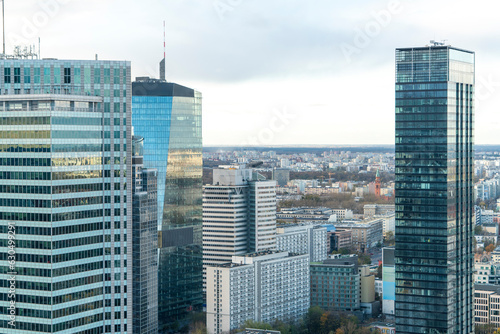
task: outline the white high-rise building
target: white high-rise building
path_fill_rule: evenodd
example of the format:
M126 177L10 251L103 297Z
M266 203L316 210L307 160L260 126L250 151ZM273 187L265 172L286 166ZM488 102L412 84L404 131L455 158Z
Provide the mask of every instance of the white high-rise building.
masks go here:
M277 250L291 252L301 254L309 254L311 262L318 262L326 259L328 254L327 245L327 229L326 227L310 225L282 225L277 228L277 233L276 242Z
M247 320L271 323L276 320L298 320L307 313L310 304L309 293L310 284L309 279L309 255L298 255L275 251L264 251L243 256L234 256L231 263L228 263L207 267L207 330L209 334L229 333L230 331L239 327Z
M249 253L272 249L276 249L276 182L254 180L254 174L251 169L241 169L233 167L214 169L213 174L213 185L206 185L203 190L203 267L231 262L233 255L243 255Z

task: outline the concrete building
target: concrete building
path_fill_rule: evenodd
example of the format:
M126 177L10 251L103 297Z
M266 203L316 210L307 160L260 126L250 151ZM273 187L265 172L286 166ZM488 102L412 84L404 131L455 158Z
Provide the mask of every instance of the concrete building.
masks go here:
M372 218L376 215L384 215L388 213L396 211L395 210L395 205L393 204L365 204L363 208L364 208L364 213L365 219Z
M491 254L491 261L494 263L500 263L500 246L497 246Z
M330 259L317 263L311 263L310 269L311 273L311 290L310 294L311 298L311 306L319 306L325 310L344 311L351 311L360 310L361 291L360 275L358 269L358 257L352 257L336 259Z
M352 239L352 245L356 251L364 252L373 247L377 245L382 243L383 237L383 219L378 218L376 219L366 220L362 221L348 220L341 221L343 222L332 223L335 227L337 231L344 231L346 230L351 231Z
M474 282L481 284L489 284L500 285L500 263L490 262L476 262L474 265Z
M232 256L239 255L271 249L276 249L276 206L275 181L262 181L254 180L255 173L250 169L220 168L213 170L213 185L206 185L203 189L203 268L232 261Z
M475 325L492 325L496 328L500 328L500 286L496 285L482 284L475 284L474 286L475 290L474 295L474 313Z
M326 227L310 225L295 225L286 224L277 226L276 245L276 249L279 251L283 251L300 254L309 254L311 262L321 261L327 258L328 251L327 246L327 231Z
M328 247L330 253L344 249L351 249L352 245L352 230L335 230L330 232L327 232L327 236L329 244Z
M395 231L395 212L386 212L388 213L373 216L374 219L379 218L383 220L383 235L386 235L387 232L392 232L394 235Z
M309 256L292 254L287 252L264 251L243 256L234 256L230 263L207 267L207 331L211 334L226 333L241 326L247 320L251 320L270 323L276 320L298 320L306 314L310 304L309 297Z

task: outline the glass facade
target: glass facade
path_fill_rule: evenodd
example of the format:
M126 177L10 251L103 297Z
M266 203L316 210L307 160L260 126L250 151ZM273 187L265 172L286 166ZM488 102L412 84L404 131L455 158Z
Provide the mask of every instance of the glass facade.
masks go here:
M202 209L202 144L201 121L201 93L179 85L158 80L150 80L133 82L133 123L135 134L144 137L144 167L158 169L158 243L159 247L158 294L159 308L158 312L160 332L175 328L171 326L178 321L182 322L190 311L201 309L203 303L202 294L202 225L201 221Z
M143 137L132 136L132 181L133 209L132 220L133 276L133 334L158 334L158 270L157 247L158 236L157 227L157 173L156 169L143 168Z
M130 168L130 138L131 104L130 62L107 61L24 60L0 60L0 114L0 241L2 249L0 263L0 332L17 333L126 333L132 326L131 301L127 301L127 287L131 286L131 260L131 237L127 209L131 207ZM113 99L106 94L114 86L120 92ZM10 314L15 315L15 323L11 322ZM15 231L14 243L12 237L9 231ZM13 287L16 295L11 298Z
M473 333L473 183L474 75L474 53L446 46L433 46L429 47L396 49L396 230L395 271L396 293L396 332L401 333Z

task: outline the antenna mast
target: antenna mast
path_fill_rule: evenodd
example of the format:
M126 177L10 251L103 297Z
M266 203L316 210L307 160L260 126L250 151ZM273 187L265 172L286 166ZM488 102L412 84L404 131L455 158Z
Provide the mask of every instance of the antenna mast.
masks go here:
M3 53L4 57L6 53L5 40L5 19L4 4L5 0L2 0L2 14L3 32Z
M166 81L166 30L165 21L163 21L164 35L164 57L161 61L159 67L160 76L160 80Z

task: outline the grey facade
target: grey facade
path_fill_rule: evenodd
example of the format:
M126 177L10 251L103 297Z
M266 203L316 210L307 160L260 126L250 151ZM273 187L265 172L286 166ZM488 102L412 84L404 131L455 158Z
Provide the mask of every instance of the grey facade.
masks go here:
M0 276L0 291L4 297L0 302L0 333L122 333L132 330L132 297L131 168L130 160L131 154L131 99L130 62L121 61L40 60L10 59L0 61L0 229L2 247L7 247L8 231L12 225L15 231L15 258L12 267L7 266L7 252L3 252ZM16 287L15 326L8 324L8 277Z
M436 43L427 47L396 49L396 189L395 272L396 296L395 311L397 333L470 333L474 331L473 298L473 179L474 105L474 53Z

